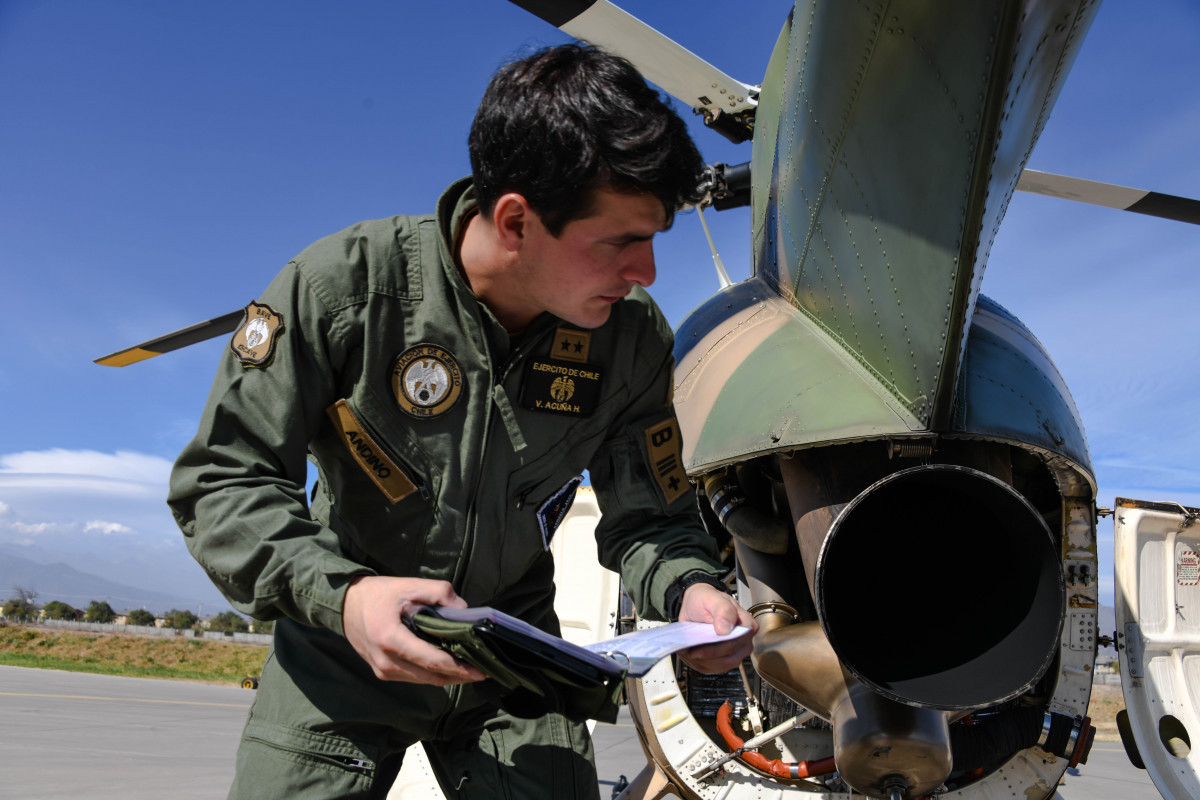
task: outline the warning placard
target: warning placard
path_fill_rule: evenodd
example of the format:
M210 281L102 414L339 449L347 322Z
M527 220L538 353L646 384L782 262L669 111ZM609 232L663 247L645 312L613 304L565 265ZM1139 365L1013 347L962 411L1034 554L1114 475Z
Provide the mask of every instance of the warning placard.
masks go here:
M1179 546L1176 552L1176 579L1178 584L1182 586L1193 586L1200 583L1200 555L1194 550L1186 546Z

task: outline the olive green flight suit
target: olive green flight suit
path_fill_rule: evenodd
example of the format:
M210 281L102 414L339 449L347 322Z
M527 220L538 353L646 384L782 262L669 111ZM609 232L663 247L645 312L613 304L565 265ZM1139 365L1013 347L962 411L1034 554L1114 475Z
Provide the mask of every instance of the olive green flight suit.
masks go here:
M513 341L467 285L452 256L455 237L475 205L469 180L447 189L435 215L366 221L315 243L289 263L248 311L220 365L197 435L174 465L169 502L191 552L238 610L261 619L281 618L243 738L233 797L383 797L407 745L423 740L449 797L595 796L596 784L587 729L560 717L519 720L484 702L475 686L444 688L378 681L343 636L341 613L346 586L358 574L446 579L471 606L490 605L556 634L552 559L547 546L578 476L588 470L603 513L596 534L600 563L619 572L642 615L662 618L667 588L689 572L723 572L695 511L695 501L678 459L678 428L670 407L671 333L658 308L640 288L615 305L605 326L583 331L545 313ZM319 468L311 505L306 501L306 457Z

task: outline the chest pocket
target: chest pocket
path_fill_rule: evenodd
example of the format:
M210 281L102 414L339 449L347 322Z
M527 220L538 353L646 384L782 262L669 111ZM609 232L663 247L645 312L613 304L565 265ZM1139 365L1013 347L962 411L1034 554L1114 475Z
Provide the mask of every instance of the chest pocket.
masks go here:
M342 467L335 470L323 464L323 474L334 483L330 493L336 500L328 512L331 526L339 532L343 546L351 557L386 573L405 574L422 562L428 533L434 525L436 514L432 481L436 476L420 449L386 425L369 396L359 394L349 400L340 400L327 410L338 443L331 444Z
M351 456L366 475L379 489L390 503L394 505L414 493L424 489L423 481L413 475L413 471L400 465L397 460L381 443L378 434L374 434L361 422L347 401L343 399L328 408L326 412L334 427L334 431L346 447Z
M510 473L508 484L505 533L506 570L515 570L514 574L503 576L506 581L519 577L547 547L561 518L554 507L565 499L562 495L578 486L577 480L587 468L606 436L615 416L627 403L628 391L622 389L613 396L602 401L591 416L577 420L554 415L526 414L520 424L530 439L537 437L542 456ZM509 553L520 556L509 560Z

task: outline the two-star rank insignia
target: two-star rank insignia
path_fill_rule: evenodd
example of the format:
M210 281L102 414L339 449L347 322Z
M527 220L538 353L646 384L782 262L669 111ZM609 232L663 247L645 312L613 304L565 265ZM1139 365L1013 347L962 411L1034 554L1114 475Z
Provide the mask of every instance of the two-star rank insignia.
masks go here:
M562 328L557 328L554 343L551 349L551 359L581 363L587 363L589 354L591 333L583 331L578 331Z
M691 489L681 459L681 442L679 428L676 419L672 417L645 429L646 450L649 466L668 506Z

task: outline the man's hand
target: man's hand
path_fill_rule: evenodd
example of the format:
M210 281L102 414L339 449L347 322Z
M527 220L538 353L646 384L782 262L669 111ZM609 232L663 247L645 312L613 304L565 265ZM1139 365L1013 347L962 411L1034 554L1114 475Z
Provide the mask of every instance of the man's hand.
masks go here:
M711 622L717 634L728 634L737 624L751 628L748 633L735 639L694 647L680 652L680 657L692 668L703 673L712 674L723 673L735 668L749 655L752 649L752 638L757 629L757 624L751 615L737 604L731 596L706 583L694 583L685 590L679 614L678 621Z
M430 604L464 609L467 603L456 594L448 582L423 579L376 576L361 576L354 579L346 591L343 610L343 624L346 637L355 650L370 666L378 679L442 686L484 680L487 676L474 667L461 663L450 654L421 639L411 632L401 620L403 614L412 612L414 606Z

